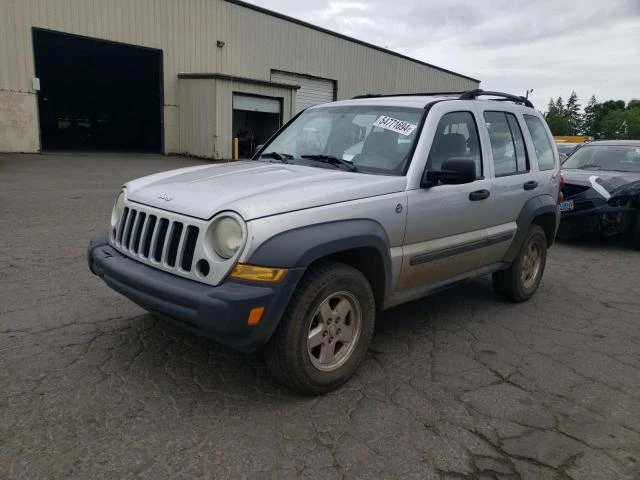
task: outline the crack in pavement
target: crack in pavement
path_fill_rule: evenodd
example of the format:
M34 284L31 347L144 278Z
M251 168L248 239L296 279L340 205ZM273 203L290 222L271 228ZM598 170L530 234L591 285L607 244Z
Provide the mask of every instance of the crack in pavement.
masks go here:
M46 162L1 156L0 198L8 217L26 208L33 214L29 225L19 226L20 243L0 240L0 453L0 478L300 478L304 477L351 478L489 479L552 478L575 480L590 471L596 478L640 478L640 386L636 381L640 355L640 323L637 318L640 278L636 253L609 241L593 245L557 244L549 251L548 264L540 289L528 303L513 305L493 295L490 280L485 278L380 314L367 358L355 376L339 390L323 397L305 398L280 388L257 355L240 354L180 330L142 311L87 272L84 245L100 218L108 218L113 192L127 179L175 166L203 163L198 160L166 157L110 157L108 163L91 156L45 155ZM61 224L45 251L39 226ZM64 223L58 216L71 208L79 214L73 224ZM46 197L64 190L59 205L52 211ZM79 195L91 200L81 204L66 197ZM610 279L603 285L591 281L598 274ZM26 185L9 196L8 185Z

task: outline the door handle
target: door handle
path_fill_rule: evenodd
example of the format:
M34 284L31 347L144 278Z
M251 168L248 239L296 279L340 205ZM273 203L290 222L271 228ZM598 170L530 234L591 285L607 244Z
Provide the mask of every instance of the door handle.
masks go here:
M525 183L524 184L524 189L527 190L532 190L538 187L538 182L536 181L529 181Z
M490 195L490 191L485 189L481 189L483 190L478 190L470 193L469 196L469 200L474 201L482 200L488 198Z

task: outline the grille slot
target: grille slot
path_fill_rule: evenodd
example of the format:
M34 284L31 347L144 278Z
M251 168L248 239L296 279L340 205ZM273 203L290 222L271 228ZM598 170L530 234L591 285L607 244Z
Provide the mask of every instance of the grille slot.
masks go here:
M130 244L131 236L135 220L136 220L137 212L135 209L130 210L124 230L125 230L123 237L122 243L123 247L128 249Z
M124 228L125 227L129 212L129 208L125 208L119 224L118 226L117 233L116 241L118 244L122 243Z
M137 215L136 223L133 230L133 238L131 244L131 251L137 254L139 246L146 218L146 214L141 212Z
M200 231L199 227L173 218L166 218L162 215L152 213L143 208L135 208L125 207L121 218L115 229L113 240L115 246L131 257L147 261L162 269L184 273L192 272L195 252Z
M158 235L155 244L154 254L154 258L158 263L162 260L167 231L168 230L169 222L168 220L164 218L160 220L159 227Z
M191 271L193 260L195 248L196 247L199 230L197 227L192 226L188 226L187 229L186 236L182 258L181 268L186 271Z
M167 260L167 264L172 267L174 267L176 263L180 241L183 229L183 224L179 222L173 222L172 229L168 246Z
M142 256L148 258L149 256L152 241L157 219L156 215L149 215L147 225L145 229L144 238L142 242L142 253L141 251Z

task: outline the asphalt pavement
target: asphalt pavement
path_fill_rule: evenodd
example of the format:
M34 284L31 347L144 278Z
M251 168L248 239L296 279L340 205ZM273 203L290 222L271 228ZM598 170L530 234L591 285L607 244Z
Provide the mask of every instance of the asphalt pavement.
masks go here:
M621 241L582 241L552 247L542 283L533 300L523 304L507 303L494 295L487 277L380 314L368 358L355 377L339 390L319 398L301 397L278 386L258 356L241 354L181 330L154 317L111 290L86 269L86 246L91 237L106 230L114 197L123 181L153 172L202 163L195 159L152 155L53 153L38 155L0 155L0 479L225 479L351 478L374 479L640 479L640 254Z

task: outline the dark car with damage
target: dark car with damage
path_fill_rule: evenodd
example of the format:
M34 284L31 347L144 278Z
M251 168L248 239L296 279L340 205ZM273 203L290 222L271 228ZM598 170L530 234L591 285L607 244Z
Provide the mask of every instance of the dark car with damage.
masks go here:
M583 146L569 157L562 166L563 184L562 191L564 198L560 205L561 221L558 238L567 239L590 233L597 233L607 236L626 234L631 236L634 246L640 249L640 140L610 140L591 142Z

